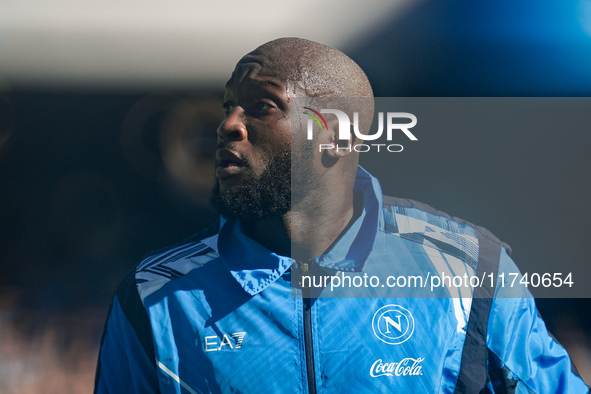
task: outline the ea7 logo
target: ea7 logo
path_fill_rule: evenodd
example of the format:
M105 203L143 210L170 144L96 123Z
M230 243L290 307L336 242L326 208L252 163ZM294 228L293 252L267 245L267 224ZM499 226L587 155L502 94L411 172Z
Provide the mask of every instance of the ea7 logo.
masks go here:
M372 322L372 329L377 338L388 344L395 345L403 343L411 337L414 331L414 319L411 313L406 309L398 305L391 304L380 308L374 315Z
M371 141L378 139L382 136L384 129L384 112L378 112L378 130L373 134L364 134L359 131L359 112L353 112L353 123L351 123L349 116L343 111L335 109L321 109L320 112L308 107L303 108L311 112L303 112L312 118L308 120L307 133L307 140L313 140L313 120L315 120L322 130L323 126L328 127L325 119L321 114L332 114L336 116L339 124L339 140L351 140L351 124L353 124L353 131L356 137L362 140ZM410 140L415 141L419 140L408 130L417 124L417 120L416 116L410 113L402 112L386 112L386 125L387 141L393 140L393 133L396 129L402 131ZM396 119L409 119L411 122L401 123L393 122Z
M233 333L229 336L225 334L220 338L217 336L207 336L204 338L205 344L205 352L215 351L219 351L225 348L228 350L235 349L240 349L242 345L246 332L240 332L236 333Z

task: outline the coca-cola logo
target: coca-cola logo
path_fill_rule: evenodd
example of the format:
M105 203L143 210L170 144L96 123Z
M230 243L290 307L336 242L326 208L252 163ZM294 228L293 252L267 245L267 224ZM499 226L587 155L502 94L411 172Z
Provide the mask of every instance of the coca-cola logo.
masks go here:
M372 365L370 369L370 376L374 377L385 376L419 376L423 374L421 362L425 359L421 357L417 358L406 357L398 362L385 362L381 359L376 360Z

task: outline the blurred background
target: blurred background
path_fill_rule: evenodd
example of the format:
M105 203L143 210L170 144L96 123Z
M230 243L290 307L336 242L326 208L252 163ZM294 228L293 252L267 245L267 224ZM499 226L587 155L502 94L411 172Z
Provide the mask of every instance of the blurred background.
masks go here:
M97 2L64 0L6 0L0 3L0 393L91 393L101 332L113 293L123 276L148 252L178 241L216 219L206 204L213 179L212 162L223 86L239 57L261 44L281 36L298 36L331 45L350 55L367 73L378 97L529 96L583 97L591 95L591 0L456 1L414 0L355 2L276 2L271 5L230 0L221 3L174 0L166 3L134 0ZM538 261L559 266L564 260L590 264L587 249L591 211L588 207L591 133L570 132L567 119L564 128L551 136L540 136L533 130L499 130L494 139L496 152L476 168L462 158L464 136L447 136L460 156L445 162L448 178L431 169L441 166L445 151L407 157L388 193L415 199L487 227L513 247L515 260L534 264ZM581 374L591 383L590 323L588 298L538 299L539 310L556 337L568 348Z

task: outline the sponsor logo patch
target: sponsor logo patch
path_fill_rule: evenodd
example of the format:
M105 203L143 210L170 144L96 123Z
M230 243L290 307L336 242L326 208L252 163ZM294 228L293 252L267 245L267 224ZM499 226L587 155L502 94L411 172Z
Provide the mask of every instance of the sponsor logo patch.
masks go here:
M385 376L419 376L423 374L421 362L425 359L421 357L417 358L408 357L396 362L385 362L381 359L376 360L372 365L370 369L370 376L374 377Z
M205 352L240 349L241 348L246 332L237 332L229 335L225 334L220 338L217 336L205 336L204 341Z

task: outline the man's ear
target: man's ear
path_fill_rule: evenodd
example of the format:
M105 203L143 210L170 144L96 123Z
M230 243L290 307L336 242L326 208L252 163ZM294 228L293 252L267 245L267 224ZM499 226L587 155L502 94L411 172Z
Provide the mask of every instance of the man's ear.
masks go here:
M355 142L355 137L354 133L350 132L349 135L349 139L339 139L339 122L335 120L328 123L328 133L326 134L327 140L327 145L332 147L328 149L323 149L323 153L333 159L337 160L350 154L353 150L353 145ZM351 123L349 126L351 131L353 130L353 126Z

